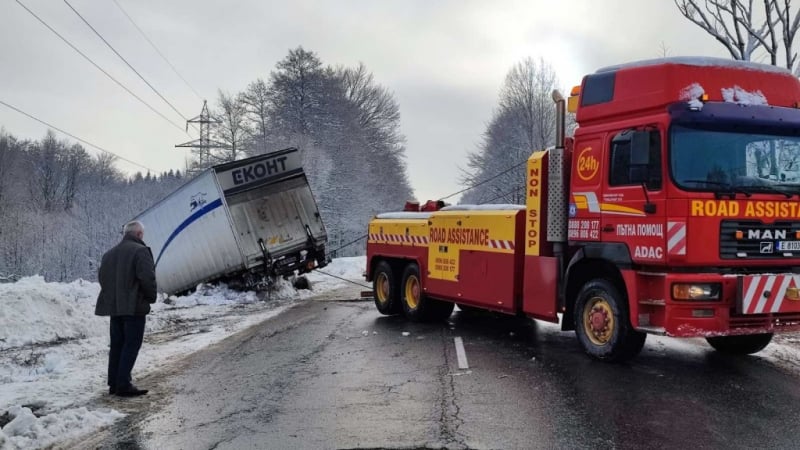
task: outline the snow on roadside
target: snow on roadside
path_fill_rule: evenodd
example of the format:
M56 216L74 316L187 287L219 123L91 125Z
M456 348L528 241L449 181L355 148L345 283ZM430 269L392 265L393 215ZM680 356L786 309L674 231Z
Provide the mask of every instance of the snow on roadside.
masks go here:
M114 410L104 409L89 410L87 406L93 398L106 393L105 377L108 347L108 318L94 316L95 299L99 291L99 284L80 280L69 283L46 283L42 277L34 276L9 284L0 284L0 449L40 448L85 434L112 423L124 414ZM145 340L133 373L134 380L157 370L165 364L183 357L280 313L305 298L345 286L348 282L322 273L363 283L364 257L338 258L319 272L308 275L312 290L295 290L288 281L280 280L267 301L260 301L255 293L231 291L224 286L201 286L191 295L158 300L147 319Z

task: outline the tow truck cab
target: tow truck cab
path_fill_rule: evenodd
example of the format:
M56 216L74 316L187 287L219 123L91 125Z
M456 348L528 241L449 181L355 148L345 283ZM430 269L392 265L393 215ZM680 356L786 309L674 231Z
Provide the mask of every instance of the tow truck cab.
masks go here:
M617 267L627 293L631 325L639 331L676 336L703 336L768 333L778 328L795 329L800 325L800 109L800 81L786 70L760 64L704 58L670 58L605 68L587 76L568 102L579 125L568 147L572 149L569 175L568 278L581 275L574 271L588 260L604 260ZM567 285L566 302L575 295Z

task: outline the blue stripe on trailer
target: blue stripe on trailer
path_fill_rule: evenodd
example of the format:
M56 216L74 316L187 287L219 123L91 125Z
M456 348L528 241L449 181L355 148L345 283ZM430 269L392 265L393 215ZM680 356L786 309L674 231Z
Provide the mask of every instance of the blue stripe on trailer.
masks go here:
M222 204L221 198L207 204L190 216L173 231L161 249L155 263L157 265L164 253L164 252L174 238L192 223L208 213L221 206Z

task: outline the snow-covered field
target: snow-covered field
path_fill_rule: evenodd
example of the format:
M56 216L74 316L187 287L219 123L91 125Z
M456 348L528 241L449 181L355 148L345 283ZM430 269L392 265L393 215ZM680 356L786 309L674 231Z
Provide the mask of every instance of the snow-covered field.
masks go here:
M41 448L91 432L124 416L120 412L110 409L91 409L90 399L108 393L105 379L109 334L109 318L93 316L95 303L99 288L99 284L80 280L70 283L47 283L40 277L30 277L11 284L0 284L0 449ZM228 336L276 315L306 298L345 286L347 282L324 274L329 274L363 283L364 257L338 258L322 270L308 275L312 290L296 290L283 279L265 301L252 292L236 292L223 287L202 286L192 295L158 300L147 319L145 340L133 373L134 381L170 362L221 340Z

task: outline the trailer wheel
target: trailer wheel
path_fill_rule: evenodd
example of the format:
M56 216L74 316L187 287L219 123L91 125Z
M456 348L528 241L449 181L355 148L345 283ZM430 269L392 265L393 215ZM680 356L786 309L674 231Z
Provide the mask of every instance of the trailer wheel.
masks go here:
M746 355L756 353L764 349L772 341L773 333L765 333L763 334L707 337L706 340L715 350L721 353L733 355Z
M417 264L412 263L407 265L403 273L402 292L402 305L405 316L410 320L415 321L433 321L444 320L452 314L455 304L430 298L423 293L419 271Z
M624 361L634 357L641 351L647 335L633 329L630 323L628 308L624 298L612 283L604 279L595 279L586 283L577 296L574 316L576 334L579 342L587 353L595 358L602 360L616 362Z
M400 284L395 280L395 276L391 266L387 261L380 261L377 265L373 277L373 290L375 305L378 311L384 315L392 315L400 313L402 309L400 302Z

